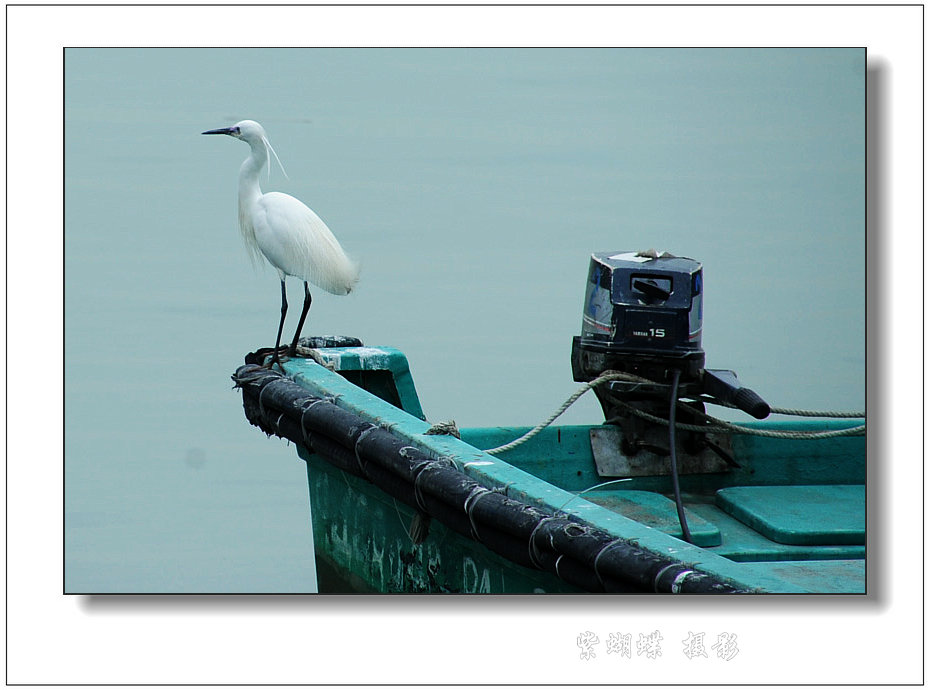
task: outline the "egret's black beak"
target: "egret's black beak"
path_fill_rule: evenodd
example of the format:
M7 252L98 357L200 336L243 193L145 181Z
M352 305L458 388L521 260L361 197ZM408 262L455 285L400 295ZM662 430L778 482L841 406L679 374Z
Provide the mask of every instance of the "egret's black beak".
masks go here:
M222 128L210 130L201 133L205 135L216 134L223 134L233 136L237 128L233 127L228 127L226 128Z

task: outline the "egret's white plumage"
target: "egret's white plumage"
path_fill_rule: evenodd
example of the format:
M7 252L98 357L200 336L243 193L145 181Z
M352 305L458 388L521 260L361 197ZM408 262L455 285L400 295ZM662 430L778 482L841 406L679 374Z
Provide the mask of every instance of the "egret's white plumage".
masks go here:
M309 282L335 295L345 295L352 291L358 279L360 267L344 251L335 237L318 215L296 198L280 192L262 193L259 183L260 172L269 161L269 151L280 162L260 124L251 120L244 120L231 127L206 131L202 134L225 134L242 140L250 145L251 153L241 166L239 176L239 220L240 230L252 258L259 261L264 257L278 272L282 285L282 313L273 361L277 361L281 330L287 308L284 282L287 275L304 280L305 296L304 307L291 348L293 354L310 303Z
M270 192L262 195L252 204L248 213L240 215L240 224L245 217L247 225L241 226L244 236L251 232L255 244L268 261L283 275L293 276L309 282L335 295L346 295L352 290L358 280L358 267L346 254L332 233L316 213L294 197L280 192Z

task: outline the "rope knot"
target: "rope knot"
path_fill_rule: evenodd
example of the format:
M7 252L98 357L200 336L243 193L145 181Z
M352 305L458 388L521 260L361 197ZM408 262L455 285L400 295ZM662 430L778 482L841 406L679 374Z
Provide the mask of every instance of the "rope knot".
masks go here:
M454 420L447 420L449 421L438 422L432 425L428 430L424 432L424 435L450 435L460 439L461 436Z

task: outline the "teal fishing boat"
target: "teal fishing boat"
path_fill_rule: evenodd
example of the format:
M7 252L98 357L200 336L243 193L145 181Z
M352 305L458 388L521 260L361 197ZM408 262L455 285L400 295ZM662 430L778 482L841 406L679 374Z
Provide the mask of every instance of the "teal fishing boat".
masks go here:
M700 264L680 258L593 254L582 335L573 342L572 371L600 400L606 419L590 425L557 426L550 419L535 428L462 428L426 421L405 354L393 347L366 347L353 339L303 339L299 352L309 356L286 359L280 372L263 366L271 351L254 352L232 377L242 392L246 418L264 431L293 441L307 467L319 592L551 593L584 592L730 593L866 593L865 428L863 419L813 419L804 411L772 409L728 371L704 369L700 340ZM735 426L706 416L705 402L736 406L757 419L774 414L802 415L801 421L753 421ZM616 284L632 288L636 298L626 297Z

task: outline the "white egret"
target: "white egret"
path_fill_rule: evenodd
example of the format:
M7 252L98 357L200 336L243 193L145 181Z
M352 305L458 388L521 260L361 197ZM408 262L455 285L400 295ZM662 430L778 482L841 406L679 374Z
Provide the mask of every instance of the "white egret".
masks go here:
M288 350L290 356L294 356L298 340L311 304L308 282L336 295L347 295L358 281L359 267L344 251L334 235L317 214L296 198L280 192L262 193L259 183L260 172L269 161L268 151L280 162L260 124L251 120L244 120L232 126L206 131L201 134L225 134L249 143L252 152L240 167L238 199L240 231L253 259L258 260L263 257L277 270L281 283L281 314L274 351L269 366L280 365L279 354L281 336L287 310L285 279L289 275L304 281L304 303L294 338Z

